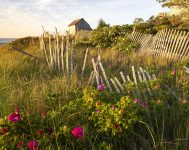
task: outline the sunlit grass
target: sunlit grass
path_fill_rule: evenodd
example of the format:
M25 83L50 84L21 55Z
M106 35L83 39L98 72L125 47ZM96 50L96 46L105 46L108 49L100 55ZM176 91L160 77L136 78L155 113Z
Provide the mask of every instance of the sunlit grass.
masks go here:
M85 72L83 77L81 77L81 70L85 52L84 54L85 49L76 51L76 61L77 65L76 70L72 76L64 74L62 71L50 70L44 61L40 61L44 54L39 49L39 44L28 46L25 50L29 53L41 59L40 60L28 57L18 52L9 50L11 45L0 46L0 115L7 115L18 106L34 113L39 113L43 111L57 112L61 112L62 107L68 104L71 100L75 100L83 96L82 91L87 85L87 84L92 67L91 59L95 57L95 60L100 52L101 57L101 61L106 71L108 76L118 75L121 70L126 74L131 74L131 66L133 65L137 68L141 66L153 71L158 77L160 74L160 70L170 71L176 67L178 67L180 72L176 79L177 80L165 81L166 86L161 87L166 95L164 100L169 102L170 106L158 108L154 108L154 110L148 110L144 115L143 113L144 120L135 125L129 132L124 132L124 134L116 137L106 136L102 134L100 138L94 129L88 133L87 138L88 142L83 142L83 146L87 148L95 148L94 144L102 143L102 140L111 143L106 147L124 149L125 145L129 149L136 149L140 147L143 149L188 149L188 138L189 134L188 117L181 114L177 111L177 106L178 100L175 95L180 98L184 97L188 98L189 91L187 85L185 86L185 90L179 87L181 82L184 84L188 82L188 75L183 72L182 67L185 63L176 63L174 64L166 61L166 59L160 59L154 56L140 55L137 53L131 53L129 54L115 50L105 49L99 51L95 49L90 49ZM78 105L78 110L74 111L66 112L51 120L55 123L53 128L58 128L64 125L66 119L66 124L74 124L74 121L82 120L84 124L86 117L78 118L80 113L84 113ZM71 143L72 146L77 148L77 144ZM56 98L49 101L49 97L54 97ZM49 146L50 149L56 149L55 147ZM95 133L94 137L90 135L94 132ZM144 100L149 97L143 96ZM65 147L65 149L69 149L71 147ZM149 99L152 101L157 99Z

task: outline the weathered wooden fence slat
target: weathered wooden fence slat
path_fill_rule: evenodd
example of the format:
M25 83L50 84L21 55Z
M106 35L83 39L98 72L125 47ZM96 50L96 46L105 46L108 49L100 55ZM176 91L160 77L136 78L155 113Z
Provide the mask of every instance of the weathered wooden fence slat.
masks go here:
M120 90L113 79L112 77L110 80L114 86L116 90L117 93L121 93Z
M83 64L82 70L82 74L83 76L84 72L86 64L87 57L89 49L87 47L86 51Z
M125 82L126 84L126 81L125 76L124 76L122 71L121 70L120 74L124 84Z
M112 90L112 89L107 77L104 69L101 62L99 62L99 65L105 80L106 84L108 87L111 92Z
M92 59L93 67L96 79L97 85L97 89L100 84L99 79L99 74L97 70L97 65L94 60L95 59Z
M61 43L61 66L64 73L64 43L63 38L62 36Z
M68 75L69 73L69 34L67 33L66 37L67 35L66 40L66 70Z
M134 83L137 84L136 74L135 73L135 69L133 65L132 67L132 71L133 75Z
M75 57L74 50L74 41L72 41L71 54L71 75L73 73L74 67L74 55Z
M124 89L119 80L115 77L114 78L114 79L119 87L120 87L121 91L124 92Z

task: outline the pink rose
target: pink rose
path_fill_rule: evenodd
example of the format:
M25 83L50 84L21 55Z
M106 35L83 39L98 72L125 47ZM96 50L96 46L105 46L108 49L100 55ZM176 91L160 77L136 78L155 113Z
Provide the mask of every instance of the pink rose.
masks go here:
M161 74L165 73L161 70L160 73Z
M140 101L138 99L134 99L133 102L135 104L136 104Z
M19 142L17 146L19 150L20 148L21 150L23 143L22 142Z
M2 134L4 134L8 131L7 130L6 128L2 128L1 130Z
M42 134L43 136L43 130L41 129L40 128L37 132L37 134L41 136Z
M113 126L114 128L119 129L120 127L120 125L118 123L114 123Z
M74 135L77 139L78 138L82 139L84 135L84 131L83 127L79 127L81 126L74 128L72 131L73 137Z
M51 128L46 128L46 132L49 136L50 135L53 133L53 129Z
M32 140L34 141L29 141L28 146L29 149L32 150L37 150L38 148L38 141L36 140Z
M114 105L112 105L111 109L114 110L116 109L116 106Z
M43 119L46 118L47 114L46 112L42 112L41 115L41 116Z
M176 75L176 70L174 70L170 73L173 75Z
M101 84L98 86L98 90L101 91L103 91L105 87L103 86L105 85Z
M8 117L8 120L12 122L17 122L21 120L21 118L19 114L14 113L12 115L11 113Z
M96 110L96 113L100 113L100 110Z
M147 108L147 103L146 102L142 102L141 105L143 108Z

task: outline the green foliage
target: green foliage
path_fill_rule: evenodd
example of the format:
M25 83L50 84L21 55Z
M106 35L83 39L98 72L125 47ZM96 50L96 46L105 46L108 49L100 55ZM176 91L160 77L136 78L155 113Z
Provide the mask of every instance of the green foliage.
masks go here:
M123 36L123 37L121 36L119 37L115 40L113 46L112 44L112 49L113 49L129 53L130 52L132 52L136 50L140 47L140 44L138 43L133 43L131 39L128 38L128 36Z
M92 89L89 87L84 90L84 94L83 99L85 104L84 104L89 110L92 114L89 118L90 121L91 119L94 123L94 125L97 129L97 131L102 132L109 132L109 131L114 135L117 133L121 133L123 129L127 129L133 126L131 125L139 120L139 116L138 118L137 113L140 109L140 105L134 103L129 97L125 96L117 100L116 100L115 96L113 100L109 99L108 98L105 102L103 99L103 94L106 94L104 93L100 93L96 90Z
M123 51L128 52L136 50L139 46L138 44L134 44L128 37L129 33L133 32L132 31L132 26L128 25L124 25L122 26L116 26L108 27L110 26L105 26L102 28L98 28L92 31L91 34L90 38L81 40L80 41L76 41L76 46L79 47L92 47L103 48L107 48L119 50Z
M163 30L164 29L170 29L174 28L178 29L187 30L187 28L183 27L183 23L182 19L178 19L182 17L180 16L171 16L165 13L162 13L157 16L152 16L146 21L145 21L141 18L136 18L133 23L133 25L122 25L111 26L107 24L106 24L104 20L100 20L98 25L96 29L95 29L91 32L89 37L82 39L77 40L76 42L76 46L77 48L86 47L94 47L107 49L114 49L123 51L128 52L138 50L136 49L140 46L136 43L132 43L132 41L130 41L128 36L130 35L133 30L144 33L149 34L155 34L159 31ZM185 24L186 26L186 21Z
M143 23L145 21L141 18L135 18L135 20L133 22L134 25L137 24Z
M0 134L0 147L4 149L16 149L18 148L18 144L21 143L23 149L27 148L28 141L35 140L39 141L40 145L43 145L44 148L49 145L52 144L53 146L53 140L55 143L55 139L51 123L48 122L46 113L38 114L31 112L28 110L21 109L20 112L15 112L20 115L21 120L14 122L9 121L6 116L0 120L0 128L2 132Z
M13 48L17 48L23 50L24 50L32 44L34 44L34 42L38 42L38 38L28 37L24 37L26 38L21 38L16 40L12 42L12 46Z
M98 21L97 29L101 29L105 27L109 27L111 25L107 24L102 18Z
M163 6L168 7L177 6L183 8L187 8L188 6L188 1L186 0L157 0L158 2L163 3Z
M189 29L189 14L188 16L189 12L189 1L187 0L156 0L161 3L162 3L163 8L164 7L168 7L172 9L172 8L175 9L176 7L177 11L181 11L180 12L175 14L176 15L171 16L171 18L175 21L172 23L177 22L177 27L181 29L184 29L188 31Z
M87 78L84 78L81 82L73 77L66 78L63 74L49 71L46 67L32 59L13 60L11 64L11 59L21 54L16 54L12 57L12 53L7 50L2 50L4 55L0 56L1 60L0 77L0 100L1 104L0 127L0 149L17 149L18 142L23 142L23 149L27 149L27 145L28 141L35 139L39 142L39 149L106 149L110 150L123 149L188 149L189 121L189 76L183 72L180 68L172 68L166 64L162 70L153 56L151 61L147 56L143 57L134 57L130 54L122 55L123 53L114 52L114 56L109 50L104 52L102 56L103 62L108 74L118 73L122 66L128 70L132 65L139 66L144 66L149 65L147 70L157 75L158 80L154 81L146 82L136 85L132 83L127 83L122 85L128 90L123 94L105 91L98 91L97 89L90 87L85 88L89 75L86 71ZM21 107L21 121L13 123L7 120L8 115L14 106L19 104ZM118 34L118 29L111 29L110 37L117 39L114 41L121 41L130 27L127 27ZM72 135L72 129L81 125L84 129L84 139L78 139ZM48 109L46 117L41 116L41 110ZM53 128L53 133L48 136L46 128ZM6 133L2 132L2 128L7 128ZM150 87L151 95L147 89L146 85ZM44 133L39 135L40 128ZM115 47L114 43L109 46ZM90 52L95 54L96 50ZM153 17L150 22L154 22ZM120 58L117 54L121 54ZM126 39L123 43L128 41Z

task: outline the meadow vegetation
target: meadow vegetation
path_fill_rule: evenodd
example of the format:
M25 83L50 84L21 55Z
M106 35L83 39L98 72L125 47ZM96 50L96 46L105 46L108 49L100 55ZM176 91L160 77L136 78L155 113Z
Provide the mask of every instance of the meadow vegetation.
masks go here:
M187 62L177 63L168 62L165 60L156 58L152 56L142 56L134 52L126 53L123 51L119 51L112 49L97 50L92 47L89 51L89 55L84 76L81 77L81 66L77 66L76 70L72 76L68 76L59 71L53 70L49 70L45 62L41 61L42 56L37 40L32 43L26 44L24 50L41 59L30 58L17 51L9 50L14 44L3 45L0 49L2 54L0 58L1 67L0 72L0 99L1 105L0 114L1 118L0 125L1 129L0 144L2 149L30 148L34 150L36 146L40 149L188 149L188 144L189 128L188 124L189 106L188 102L189 88L189 75L183 71L183 65L188 66ZM107 73L112 76L120 73L118 72L124 69L126 74L131 74L130 68L133 64L136 67L142 66L146 68L157 75L158 80L149 82L151 90L151 95L146 91L145 84L142 84L137 87L130 83L122 84L127 87L124 93L109 92L106 87L98 89L96 86L92 87L88 86L89 75L92 70L91 58L96 58L100 51L102 61ZM84 49L76 51L76 61L81 61L84 57ZM141 97L136 99L132 91L139 90Z
M172 29L176 29L188 31L188 29L182 21L178 22L172 17L164 15L162 16L152 17L146 21L140 18L135 19L133 25L123 25L111 26L101 19L96 29L91 32L81 32L75 38L76 42L75 49L75 64L77 64L73 73L68 75L61 70L51 69L47 66L43 53L40 49L39 39L29 37L17 40L9 44L0 45L0 149L28 149L33 150L42 149L63 150L61 149L92 150L140 149L151 150L169 150L176 149L180 150L189 149L189 75L184 70L183 66L189 67L189 60L182 62L171 62L163 58L151 55L140 55L137 51L140 45L131 41L129 37L134 29L139 32L151 34L155 34L160 30L167 28ZM132 77L131 66L137 68L142 67L147 70L151 74L155 74L158 79L139 83L137 85L132 82L120 82L124 88L123 92L119 93L113 91L109 91L105 84L101 83L98 87L96 84L91 85L88 83L90 74L93 69L91 61L93 57L96 61L99 54L107 75L111 77L119 76L118 80L122 81L119 74L122 70L125 75ZM172 0L160 0L165 6L174 5L183 6L180 0L176 3ZM82 73L82 67L85 54L86 48L90 48L84 73ZM30 57L16 50L15 48L22 50L30 54L35 57Z

